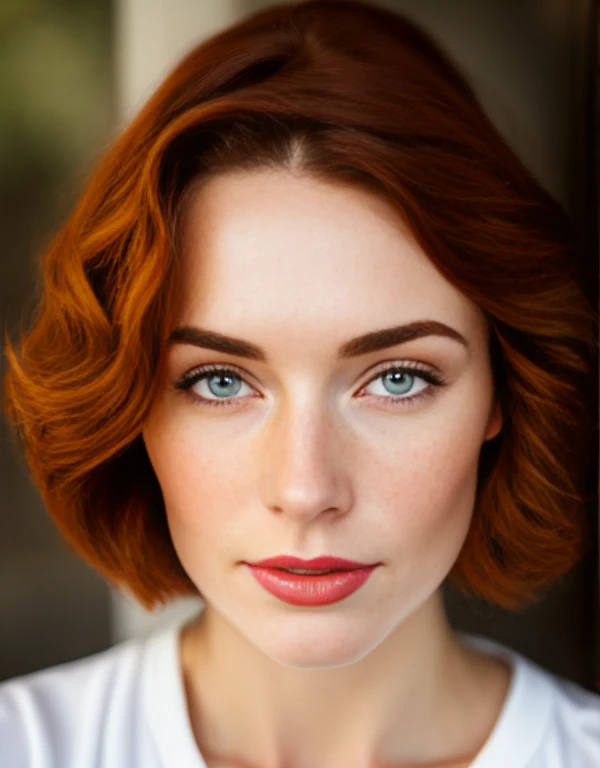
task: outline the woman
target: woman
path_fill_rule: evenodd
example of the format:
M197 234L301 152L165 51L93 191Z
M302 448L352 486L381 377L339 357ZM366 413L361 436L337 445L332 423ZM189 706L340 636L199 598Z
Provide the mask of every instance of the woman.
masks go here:
M210 38L184 59L106 154L72 215L43 256L40 307L18 350L7 341L5 412L23 444L32 475L57 526L77 552L112 582L131 592L149 609L179 595L202 594L205 606L194 618L81 660L12 680L0 686L0 765L15 768L232 768L434 768L588 768L600 764L600 698L494 641L454 631L445 614L440 588L446 582L514 611L532 603L591 548L584 482L595 420L590 383L595 356L595 317L574 274L571 225L561 207L538 185L490 123L464 79L425 35L399 16L358 2L317 1L273 6Z

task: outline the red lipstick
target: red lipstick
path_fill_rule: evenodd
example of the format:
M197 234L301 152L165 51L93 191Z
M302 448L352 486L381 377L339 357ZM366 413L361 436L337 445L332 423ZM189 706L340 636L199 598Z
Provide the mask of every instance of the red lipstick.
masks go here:
M371 565L345 559L323 556L307 560L289 556L278 556L253 563L246 563L257 581L269 592L280 599L290 604L308 606L326 605L343 599L359 589L367 580L379 563ZM327 573L303 574L293 573L286 569L317 571L330 571Z

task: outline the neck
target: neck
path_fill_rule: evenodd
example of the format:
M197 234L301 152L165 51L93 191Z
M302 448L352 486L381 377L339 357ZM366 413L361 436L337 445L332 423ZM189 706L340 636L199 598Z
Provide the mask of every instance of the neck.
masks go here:
M181 633L181 659L192 728L203 757L216 756L211 765L275 768L302 768L313 765L383 768L427 767L452 768L467 765L488 737L505 698L510 673L506 664L464 646L446 619L440 591L436 592L376 647L351 663L336 666L312 667L285 666L262 652L208 605Z

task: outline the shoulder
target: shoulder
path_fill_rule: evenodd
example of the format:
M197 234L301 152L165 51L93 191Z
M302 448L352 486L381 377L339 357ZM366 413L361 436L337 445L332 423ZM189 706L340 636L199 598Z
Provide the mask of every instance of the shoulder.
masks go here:
M524 688L518 711L523 739L527 739L530 733L536 733L529 743L527 768L600 768L600 693L591 692L575 682L546 669L529 659L522 658L524 669L521 673Z
M551 714L548 727L544 754L549 758L553 755L560 755L562 761L559 765L572 766L579 768L597 768L600 764L600 693L591 692L574 682L551 673L547 673L550 686L553 691Z
M0 765L15 768L49 768L105 765L98 757L107 747L107 737L114 741L128 742L139 706L139 684L145 644L142 639L122 643L92 656L11 679L0 684Z
M600 693L591 692L580 685L547 669L523 653L499 642L483 636L460 633L466 641L485 651L505 658L511 665L513 674L505 703L497 723L473 768L497 768L507 766L518 768L600 768Z

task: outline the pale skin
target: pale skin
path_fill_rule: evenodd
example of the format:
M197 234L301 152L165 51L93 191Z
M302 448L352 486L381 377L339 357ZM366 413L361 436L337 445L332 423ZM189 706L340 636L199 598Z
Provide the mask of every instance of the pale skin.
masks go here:
M209 768L351 768L466 767L483 746L505 702L511 672L504 662L465 647L447 621L440 589L463 545L472 518L480 448L503 428L490 365L486 321L483 313L436 270L390 205L364 190L321 182L295 170L271 170L221 175L192 192L183 221L175 326L199 326L262 347L266 362L187 343L171 343L165 356L164 382L144 425L143 438L163 492L170 531L181 563L205 599L205 609L181 633L180 650L191 728ZM291 606L263 590L244 563L281 554L309 558L327 554L380 565L358 591L337 603L317 607ZM338 348L352 338L388 327L432 319L461 333L469 347L452 338L430 335L347 359L337 359ZM447 385L434 386L414 372L398 384L381 374L394 365L418 365L440 373ZM232 373L209 373L184 393L172 385L203 363L237 367ZM231 401L223 407L202 406L200 398ZM429 388L431 395L412 402L406 399Z

